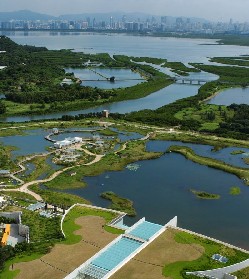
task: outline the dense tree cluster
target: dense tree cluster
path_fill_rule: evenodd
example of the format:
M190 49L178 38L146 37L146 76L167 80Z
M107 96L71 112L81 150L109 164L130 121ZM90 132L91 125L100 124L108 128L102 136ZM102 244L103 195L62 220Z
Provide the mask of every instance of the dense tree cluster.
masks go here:
M235 113L233 118L228 119L226 122L220 124L220 126L216 131L216 133L218 133L224 136L233 137L240 139L248 139L249 131L249 105L243 104L241 105L233 104L228 107L233 110L234 110Z
M0 102L0 114L4 114L6 111L6 106L1 100Z

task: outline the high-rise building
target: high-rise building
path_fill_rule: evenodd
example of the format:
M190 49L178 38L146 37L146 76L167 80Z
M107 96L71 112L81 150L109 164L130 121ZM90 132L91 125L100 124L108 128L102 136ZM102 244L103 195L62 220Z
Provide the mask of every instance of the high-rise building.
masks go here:
M167 22L167 16L162 16L161 18L161 22L162 24L166 24Z

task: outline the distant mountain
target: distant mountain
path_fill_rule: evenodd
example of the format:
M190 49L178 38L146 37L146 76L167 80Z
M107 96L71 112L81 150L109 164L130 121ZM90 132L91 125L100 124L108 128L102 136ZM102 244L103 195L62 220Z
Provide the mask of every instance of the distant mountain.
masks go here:
M42 14L34 12L27 10L20 10L22 11L8 12L0 12L0 21L3 22L1 21L19 20L45 20L56 19L56 17L44 14Z

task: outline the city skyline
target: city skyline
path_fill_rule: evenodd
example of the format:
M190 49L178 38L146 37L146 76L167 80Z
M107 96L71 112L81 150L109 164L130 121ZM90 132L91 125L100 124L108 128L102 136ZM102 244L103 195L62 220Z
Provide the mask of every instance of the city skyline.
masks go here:
M125 13L134 12L139 12L157 15L192 17L200 17L215 21L227 21L231 18L240 21L248 21L249 1L245 0L229 1L225 0L221 0L218 2L214 0L204 0L200 1L196 0L189 0L188 2L181 0L175 0L174 2L167 0L157 0L156 2L151 0L136 0L135 2L131 0L123 1L111 0L107 1L103 0L95 0L91 2L83 0L71 0L70 2L65 0L60 0L60 4L58 6L58 0L46 0L46 3L35 0L12 0L11 2L8 0L1 0L0 9L3 12L10 12L27 9L36 12L57 16L64 14L96 13L121 11Z

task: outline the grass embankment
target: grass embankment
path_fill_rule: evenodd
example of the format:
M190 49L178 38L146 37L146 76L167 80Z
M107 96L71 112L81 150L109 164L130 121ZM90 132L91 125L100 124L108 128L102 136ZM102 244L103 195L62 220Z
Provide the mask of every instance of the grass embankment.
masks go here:
M162 67L169 68L174 72L180 75L187 76L189 72L199 72L201 71L195 68L191 68L186 66L181 62L171 62L167 61L167 59L158 58L144 57L131 57L132 59L132 61L139 62L143 62L150 63L156 65L162 65Z
M11 152L18 149L14 146L6 146L1 143L0 144L0 169L12 170L10 171L12 171L17 169L15 164L14 163L11 159Z
M249 80L248 75L249 77L249 69L247 68L232 66L221 66L207 65L195 63L191 63L193 66L201 70L215 74L219 76L221 78L217 81L235 85L239 85L248 84Z
M111 205L108 207L111 209L121 211L127 213L127 215L132 216L136 216L136 212L134 206L133 208L133 203L131 200L121 197L116 194L112 192L105 192L100 195L101 197L110 201L111 201Z
M209 193L204 191L199 191L192 189L190 190L197 198L202 199L212 200L215 199L220 199L220 195L216 194Z
M172 264L166 265L163 269L163 276L176 279L189 278L198 278L194 276L187 276L185 273L188 271L192 271L205 270L219 268L237 263L247 259L249 255L240 251L233 249L207 239L201 238L197 236L184 232L176 232L175 236L174 238L176 242L184 244L198 244L204 247L205 252L201 254L200 258L194 261L188 262L177 262ZM228 262L226 264L222 263L216 261L211 258L213 254L220 254L228 258Z
M63 173L57 177L53 180L45 184L48 188L61 189L75 188L84 187L85 185L83 180L84 176L93 176L98 175L106 171L118 171L123 169L127 164L141 160L145 160L152 159L160 157L163 153L155 152L147 152L145 148L145 143L141 141L133 141L128 143L126 149L115 154L113 153L105 155L100 161L94 164L87 166L82 166L73 168L72 171L76 172L76 175L71 177L68 173Z
M247 56L241 56L237 57L217 57L210 59L211 62L222 63L220 64L235 65L244 67L248 67L249 65L249 57Z
M173 83L173 81L167 80L166 77L160 77L153 79L149 80L146 82L141 83L134 86L125 88L117 89L116 90L117 95L111 99L111 102L115 102L120 101L137 99L145 97L166 87Z
M117 136L118 134L118 132L114 131L110 130L112 129L107 128L107 129L102 130L98 132L100 135L107 136Z
M239 140L221 137L219 137L197 133L185 132L178 131L175 133L157 133L156 137L153 139L158 140L166 140L179 141L188 143L192 143L210 145L214 147L213 149L214 151L219 150L226 147L244 147L248 149L249 145L248 141L244 140Z
M34 171L26 177L24 178L27 182L36 180L42 175L44 179L44 176L45 174L47 178L55 172L50 165L46 162L47 158L47 156L43 156L45 157L36 157L29 161L27 162L32 163L36 166L35 167Z
M246 181L247 185L249 182L249 170L247 169L239 168L211 158L205 157L200 156L194 153L194 152L191 148L182 146L172 146L167 150L170 152L174 152L179 153L186 157L186 158L202 165L206 165L206 166L222 170L226 172L231 173Z
M235 150L230 153L232 155L236 155L243 154L246 152L243 150Z
M34 185L33 185L29 188L41 196L44 201L50 204L55 204L61 207L62 207L66 208L71 206L76 203L78 203L89 204L90 202L85 199L75 195L66 193L56 192L47 190L43 190L38 187L40 186Z
M238 279L248 279L249 277L249 267L246 268L241 270L234 273L232 274L236 276L237 276Z
M83 238L80 236L73 233L77 230L80 229L80 225L75 224L75 219L82 216L99 216L103 218L104 218L106 223L104 227L106 231L117 234L119 234L123 233L123 231L108 227L108 223L112 220L118 216L117 214L112 212L94 209L79 206L75 206L66 216L63 223L63 230L66 236L66 239L62 242L65 244L74 244L79 242Z

